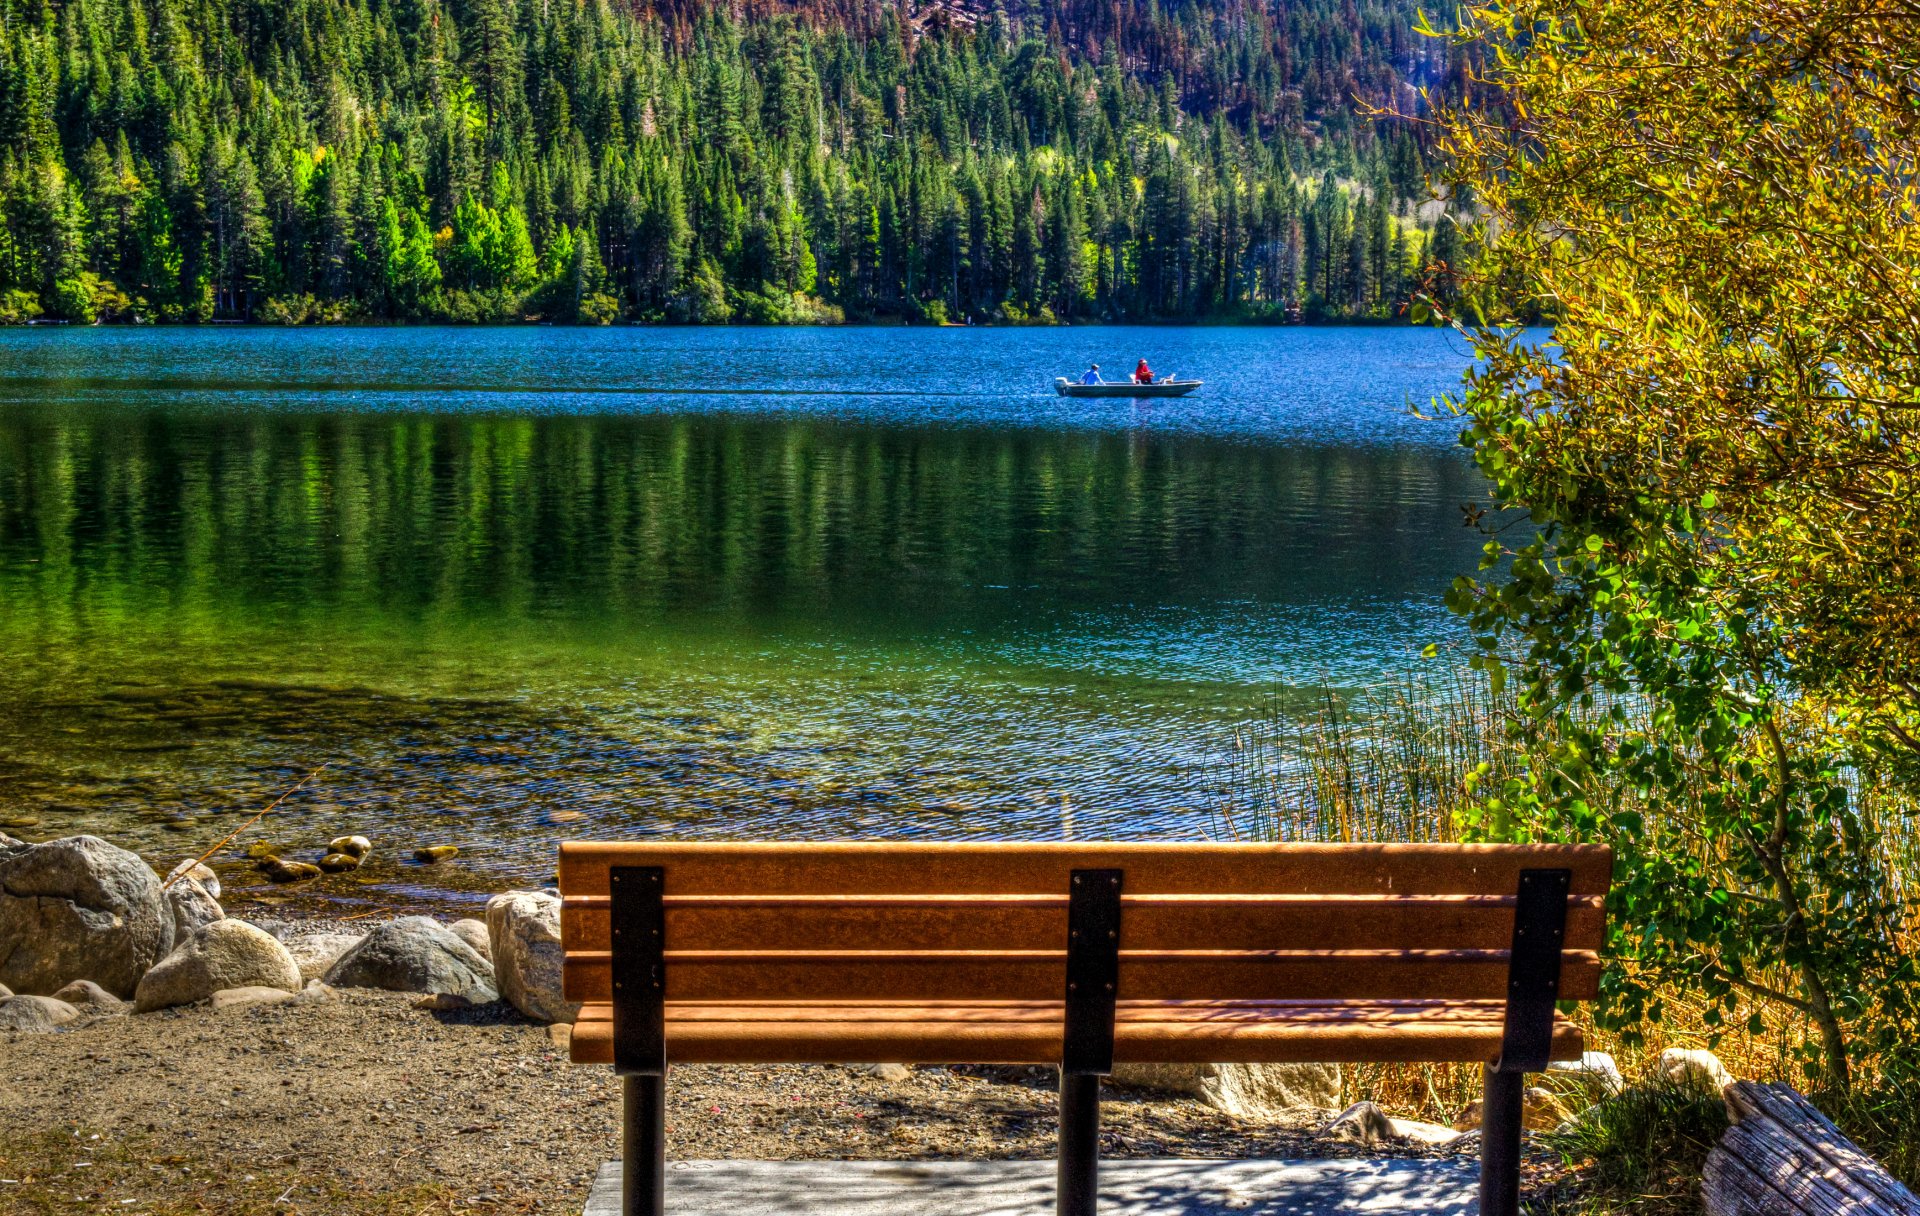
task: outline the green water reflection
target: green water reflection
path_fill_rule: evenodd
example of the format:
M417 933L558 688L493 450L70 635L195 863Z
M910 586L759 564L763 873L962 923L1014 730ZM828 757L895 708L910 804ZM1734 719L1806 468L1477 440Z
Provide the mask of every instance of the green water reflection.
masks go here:
M0 420L0 825L30 838L88 829L176 855L212 839L317 764L329 769L269 819L267 835L303 852L349 829L374 836L383 849L362 875L324 880L332 898L393 901L414 891L544 877L559 835L1196 835L1207 830L1189 774L1221 727L1273 682L1363 679L1402 662L1437 625L1436 594L1474 551L1452 505L1473 495L1470 470L1431 446L1309 446L1122 431L944 427L738 415L200 411L52 401L11 405ZM403 850L443 841L463 846L458 866L428 873L398 861Z

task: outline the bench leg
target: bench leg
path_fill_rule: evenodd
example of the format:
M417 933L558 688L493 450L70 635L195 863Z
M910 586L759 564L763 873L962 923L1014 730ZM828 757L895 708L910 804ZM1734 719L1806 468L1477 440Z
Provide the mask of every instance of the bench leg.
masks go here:
M630 1075L623 1078L624 1127L623 1131L622 1216L664 1216L665 1075Z
M1519 1172L1523 1121L1524 1073L1499 1071L1490 1066L1486 1069L1481 1130L1480 1216L1518 1216Z
M1098 1196L1099 1094L1099 1076L1061 1072L1060 1081L1060 1098L1057 1179L1057 1216L1095 1216Z

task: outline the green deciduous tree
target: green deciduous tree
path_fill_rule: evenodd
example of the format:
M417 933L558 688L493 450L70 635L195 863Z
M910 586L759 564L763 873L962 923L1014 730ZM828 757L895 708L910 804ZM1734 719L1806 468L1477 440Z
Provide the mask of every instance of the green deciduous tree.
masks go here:
M1617 1022L1657 1017L1663 990L1703 995L1722 1017L1743 1006L1789 1011L1815 1028L1807 1066L1843 1090L1857 1068L1911 1070L1920 1064L1920 989L1912 867L1920 783L1920 111L1913 104L1914 13L1873 0L1647 0L1625 4L1524 0L1466 10L1453 37L1478 49L1498 94L1445 116L1445 152L1491 223L1484 260L1472 269L1480 300L1517 293L1555 320L1551 344L1493 319L1470 329L1484 360L1458 405L1498 509L1482 575L1453 593L1484 645L1483 666L1520 680L1531 764L1485 796L1478 824L1488 835L1608 839L1620 850L1608 995Z

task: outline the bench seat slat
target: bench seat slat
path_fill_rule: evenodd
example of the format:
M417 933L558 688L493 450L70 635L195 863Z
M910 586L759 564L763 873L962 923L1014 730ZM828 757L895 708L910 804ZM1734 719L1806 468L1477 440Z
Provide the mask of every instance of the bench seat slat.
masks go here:
M1062 1005L1058 1002L970 1002L852 1004L837 1003L725 1002L705 1004L668 1002L666 1027L668 1058L675 1063L858 1062L1056 1064L1061 1052ZM1307 1062L1330 1059L1351 1062L1487 1062L1499 1055L1503 1021L1501 1002L1286 1002L1126 1001L1116 1010L1115 1059L1122 1062ZM576 1063L607 1063L612 1059L611 1006L590 1003L574 1027L571 1055ZM1577 1059L1584 1046L1579 1027L1557 1018L1553 1041L1554 1059Z

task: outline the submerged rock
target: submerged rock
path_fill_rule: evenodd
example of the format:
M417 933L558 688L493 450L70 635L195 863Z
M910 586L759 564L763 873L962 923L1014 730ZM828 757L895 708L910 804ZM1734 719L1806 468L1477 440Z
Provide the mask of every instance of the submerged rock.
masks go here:
M319 877L323 870L312 864L275 858L265 868L265 873L270 881L281 884L308 880Z
M322 857L318 864L320 869L328 873L340 873L356 869L362 864L358 857L345 853L331 852Z
M130 995L145 972L169 952L174 943L173 916L155 872L136 855L93 836L73 836L31 846L14 841L0 846L0 982L21 993L49 994L76 980L89 979L116 995Z
M457 846L447 845L440 845L415 850L413 857L415 861L424 864L434 864L456 857L460 851Z
M328 843L327 849L329 853L347 855L357 859L363 859L370 853L372 846L369 838L359 835L337 837Z

